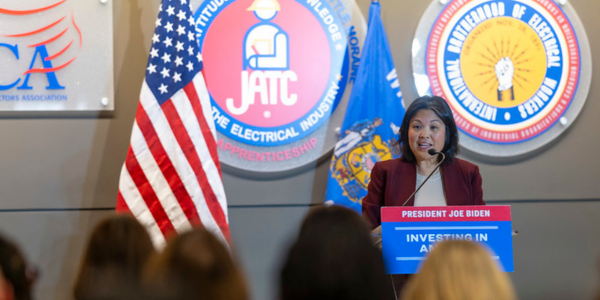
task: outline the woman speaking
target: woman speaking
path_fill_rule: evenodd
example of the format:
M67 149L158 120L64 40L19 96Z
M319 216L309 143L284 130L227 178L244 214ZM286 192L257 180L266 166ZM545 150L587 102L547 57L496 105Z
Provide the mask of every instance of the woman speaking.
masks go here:
M436 96L423 96L415 100L406 111L399 133L400 158L376 163L371 172L371 178L368 188L368 193L363 200L362 205L363 214L370 222L373 229L381 224L380 212L381 206L445 206L468 205L486 205L483 200L482 181L478 167L473 164L455 157L458 151L458 131L450 108L443 98ZM433 173L427 182L413 195L416 190L426 179L432 173ZM436 166L441 162L441 167L436 170Z

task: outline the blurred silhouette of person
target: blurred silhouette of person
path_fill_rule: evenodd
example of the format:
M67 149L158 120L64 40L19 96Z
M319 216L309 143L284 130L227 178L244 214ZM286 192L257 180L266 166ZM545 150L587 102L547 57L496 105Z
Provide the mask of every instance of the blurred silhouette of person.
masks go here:
M160 299L190 300L194 299L211 300L248 300L249 298L246 282L241 271L234 262L228 250L222 242L204 228L199 227L173 238L168 244L164 251L150 263L146 274L145 281Z
M28 264L25 258L17 246L7 239L0 235L0 300L32 300L32 287L37 277L37 272L32 266Z
M355 212L340 206L320 207L311 211L303 221L298 238L291 247L280 274L280 300L336 300L371 299L376 300L393 297L385 292L391 291L390 278L386 276L381 253L373 244L367 223Z
M155 251L146 229L133 217L129 215L114 215L100 222L92 232L80 264L80 269L73 290L75 300L102 299L117 299L121 292L136 291L141 285L142 273L148 261Z

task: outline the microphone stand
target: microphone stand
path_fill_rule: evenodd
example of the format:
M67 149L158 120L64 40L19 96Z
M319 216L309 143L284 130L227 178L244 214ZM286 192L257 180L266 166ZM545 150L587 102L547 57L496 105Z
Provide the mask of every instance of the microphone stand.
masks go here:
M439 161L436 165L434 169L420 185L410 196L402 205L402 206L406 206L406 205L411 198L420 190L429 179L439 168L444 161L445 159L445 154L442 152L438 152L434 149L432 148L428 150L428 153L433 156L434 155L441 154L442 158L440 162ZM390 274L390 278L395 298L395 299L399 299L397 293L392 274ZM379 234L381 231L381 224L375 231L379 228Z

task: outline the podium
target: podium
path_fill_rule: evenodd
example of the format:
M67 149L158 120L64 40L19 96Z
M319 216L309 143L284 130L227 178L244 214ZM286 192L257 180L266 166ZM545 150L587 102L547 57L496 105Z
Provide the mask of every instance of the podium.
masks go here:
M443 206L439 207L381 207L382 250L387 274L410 274L417 273L419 266L433 248L437 242L450 239L467 240L479 242L489 249L493 259L497 260L506 272L514 272L512 238L512 226L510 210L510 206Z

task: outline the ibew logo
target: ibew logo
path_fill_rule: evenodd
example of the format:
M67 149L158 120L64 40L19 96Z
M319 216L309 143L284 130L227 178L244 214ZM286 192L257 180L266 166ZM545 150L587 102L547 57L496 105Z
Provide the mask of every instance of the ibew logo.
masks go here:
M433 94L445 96L453 110L457 125L462 131L474 138L487 143L508 144L525 142L544 133L553 126L567 110L573 97L579 80L580 54L575 34L562 10L553 1L495 1L451 1L433 26L440 29L431 32L430 43L427 49L427 70L438 70L429 74Z
M241 102L238 106L233 98L227 98L226 103L227 108L233 115L240 115L246 113L249 107L256 104L256 95L258 92L261 105L276 105L280 102L287 106L293 106L298 100L298 95L288 93L289 82L296 82L298 78L297 74L289 68L289 36L281 27L271 21L281 9L277 0L256 0L247 10L253 12L259 22L248 29L244 39L243 60L243 70L241 74Z
M75 47L82 48L82 34L75 21L73 11L69 14L63 9L67 0L62 0L51 5L40 7L34 7L23 10L0 8L0 18L4 18L0 44L0 56L5 61L19 62L23 60L28 60L28 68L22 72L15 68L4 69L6 73L16 75L5 83L0 79L0 91L9 90L15 88L19 90L30 90L34 88L30 83L31 74L38 74L45 75L48 83L45 90L61 90L66 88L59 81L56 72L70 65L76 58ZM22 27L26 27L30 23L35 25L20 32Z

